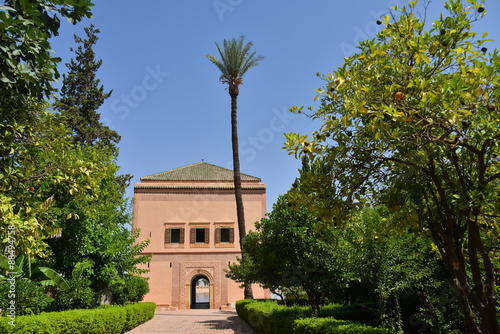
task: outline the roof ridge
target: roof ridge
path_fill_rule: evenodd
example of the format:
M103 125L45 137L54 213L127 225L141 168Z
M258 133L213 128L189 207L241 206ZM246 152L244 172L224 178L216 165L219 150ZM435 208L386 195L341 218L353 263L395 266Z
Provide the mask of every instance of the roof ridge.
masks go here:
M202 161L197 163L196 163L149 175L141 178L141 180L159 180L196 181L229 181L234 179L233 170ZM240 173L242 177L242 181L251 181L260 182L262 179L244 173ZM182 170L187 169L185 172Z
M155 175L160 174L177 170L192 166L199 164L200 164L205 161L201 161L201 162L196 163L183 166L172 169L166 170L161 172L155 173L148 175L144 176L143 178L149 177Z

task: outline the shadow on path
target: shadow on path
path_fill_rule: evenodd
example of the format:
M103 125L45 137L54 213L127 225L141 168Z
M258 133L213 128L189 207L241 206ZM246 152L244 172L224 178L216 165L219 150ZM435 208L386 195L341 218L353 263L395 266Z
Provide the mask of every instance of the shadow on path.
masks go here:
M249 334L256 334L256 332L244 321L238 317L236 311L224 310L225 311L211 310L191 309L193 310L169 311L157 311L153 319L143 324L128 332L130 334L146 334L167 333L172 334L193 333L200 334L209 333L228 334L232 333Z
M230 316L225 319L200 321L198 322L207 328L215 331L224 330L234 330L234 333L248 334L252 334L256 333L252 328L241 319L237 316Z

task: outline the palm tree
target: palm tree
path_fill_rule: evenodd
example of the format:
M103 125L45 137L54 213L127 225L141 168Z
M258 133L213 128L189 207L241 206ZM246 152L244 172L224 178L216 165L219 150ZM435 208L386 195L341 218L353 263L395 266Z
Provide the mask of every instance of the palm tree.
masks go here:
M229 94L231 97L231 122L232 140L233 160L234 182L240 246L242 248L242 241L246 234L243 203L242 198L241 180L238 143L237 126L237 98L239 94L239 86L242 82L243 75L251 68L258 65L263 58L262 56L257 56L255 52L249 52L253 42L244 43L244 37L240 36L238 40L233 39L229 41L224 39L224 50L215 42L221 58L219 59L211 55L203 55L219 68L221 75L219 79L223 84L228 84L229 88ZM245 299L250 299L254 297L250 285L245 285Z

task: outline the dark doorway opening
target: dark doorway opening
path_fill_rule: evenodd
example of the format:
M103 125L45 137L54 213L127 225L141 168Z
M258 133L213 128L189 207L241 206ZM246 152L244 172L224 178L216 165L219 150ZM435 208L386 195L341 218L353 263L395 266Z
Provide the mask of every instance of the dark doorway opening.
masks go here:
M198 275L192 278L191 285L191 309L210 309L210 282L205 275Z

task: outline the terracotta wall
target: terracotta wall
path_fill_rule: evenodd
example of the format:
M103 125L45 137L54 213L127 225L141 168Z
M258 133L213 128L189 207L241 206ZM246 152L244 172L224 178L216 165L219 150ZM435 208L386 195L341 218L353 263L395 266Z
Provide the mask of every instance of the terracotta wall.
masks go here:
M238 284L226 278L224 270L229 262L234 263L240 254L239 239L234 191L229 189L211 190L161 189L135 189L134 215L133 227L142 229L139 240L150 239L150 244L144 252L154 254L149 266L150 272L144 276L149 277L150 291L145 297L144 301L154 301L159 307L183 309L189 306L189 295L188 290L191 278L198 273L206 275L212 285L213 294L212 307L217 308L225 306L243 298L243 291ZM246 190L243 195L247 231L254 228L254 223L262 218L266 212L265 188L258 190ZM215 229L221 226L234 227L234 243L215 244ZM165 243L165 229L171 227L184 227L184 244L176 244ZM190 229L196 227L209 227L209 243L190 243ZM270 293L256 286L253 293L256 298L270 297Z

